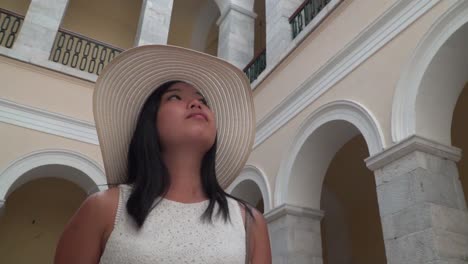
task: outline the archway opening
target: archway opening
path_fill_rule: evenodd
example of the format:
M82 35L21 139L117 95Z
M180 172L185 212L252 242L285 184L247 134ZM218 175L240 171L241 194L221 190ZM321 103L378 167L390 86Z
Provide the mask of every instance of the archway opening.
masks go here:
M364 161L369 155L366 143L362 135L358 135L347 142L334 156L329 166L323 183L320 207L325 212L321 223L322 245L324 264L343 264L347 263L378 264L386 263L385 249L377 199L375 179L373 174L366 166Z
M218 47L218 25L216 24L217 20L220 16L220 12L218 7L214 0L193 0L189 1L179 0L174 0L170 25L168 40L168 44L192 49L207 53L216 56Z
M264 202L260 188L257 185L254 181L250 180L244 180L244 181L240 183L235 187L231 193L234 196L242 199L247 202L258 210L262 213L264 213Z
M455 31L438 50L425 70L424 74L420 83L415 105L416 113L416 133L422 136L447 145L452 144L451 133L451 125L455 107L458 99L468 79L468 49L466 49L468 42L468 24L465 24Z
M312 210L320 209L322 216L313 218L303 217L304 221L315 227L317 231L310 231L311 257L320 257L326 264L357 263L386 263L385 247L384 243L373 172L368 170L364 161L370 155L370 151L375 154L379 147L379 133L371 118L366 123L362 117L369 118L359 106L350 107L351 104L342 104L343 110L337 110L337 103L333 106L320 111L302 128L304 135L300 136L296 145L297 153L290 171L286 203Z
M35 179L20 186L10 193L6 201L4 212L0 220L0 254L4 263L36 263L41 264L52 263L55 252L56 245L65 225L70 218L87 196L86 192L74 183L58 178L49 177L45 178Z
M69 2L61 24L61 28L66 30L123 49L127 49L133 47L138 26L142 5L142 0L131 1L121 0L102 0L98 1L86 0L69 0Z
M458 163L459 176L465 197L466 204L468 204L468 155L466 154L468 151L468 85L468 81L465 85L463 90L459 97L457 104L454 111L452 125L452 144L462 150L462 155L461 159Z

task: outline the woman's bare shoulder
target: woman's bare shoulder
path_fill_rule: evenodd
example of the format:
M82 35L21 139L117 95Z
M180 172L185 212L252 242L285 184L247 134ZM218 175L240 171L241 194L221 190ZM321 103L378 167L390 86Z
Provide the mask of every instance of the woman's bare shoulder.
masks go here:
M118 204L119 188L111 188L107 190L95 193L86 198L79 208L72 217L66 226L57 246L55 259L55 263L97 263L103 248L108 237L113 228L113 224Z

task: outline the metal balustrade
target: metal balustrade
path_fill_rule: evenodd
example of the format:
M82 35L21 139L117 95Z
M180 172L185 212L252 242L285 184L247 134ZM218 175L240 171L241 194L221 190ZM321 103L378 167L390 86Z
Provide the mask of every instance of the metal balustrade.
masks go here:
M306 0L293 14L289 19L289 22L292 28L292 38L294 39L319 13L321 11L332 1L330 0Z
M245 74L247 75L251 83L256 80L261 73L265 70L266 66L266 49L264 49L256 56L254 58L244 69Z
M0 46L8 48L12 48L20 30L22 23L24 20L24 16L15 13L4 9L0 8Z
M106 64L123 51L122 49L110 45L87 37L64 29L59 29L49 59L52 61L93 74L99 75Z

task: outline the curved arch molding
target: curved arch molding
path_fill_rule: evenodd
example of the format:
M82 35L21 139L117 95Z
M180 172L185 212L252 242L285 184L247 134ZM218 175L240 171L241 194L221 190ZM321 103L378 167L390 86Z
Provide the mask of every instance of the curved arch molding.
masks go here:
M87 176L70 178L68 175L63 175L63 179L70 181L75 183L89 193L90 193L106 189L106 187L101 185L107 183L104 171L98 163L82 154L68 150L60 149L50 149L44 150L36 151L19 158L8 165L0 174L0 201L5 200L8 195L17 188L32 179L26 179L22 176L27 172L38 167L48 165L62 165L74 168L82 172Z
M271 191L268 180L264 173L258 168L252 165L246 165L239 175L234 181L226 190L229 194L241 183L247 180L253 181L257 185L261 192L263 198L264 204L264 213L266 213L272 209Z
M370 155L374 155L382 151L385 148L383 134L379 125L375 117L363 106L355 102L347 100L341 100L326 104L315 111L306 119L298 130L289 150L285 158L281 163L275 187L275 207L287 203L289 182L294 163L302 147L310 136L323 125L333 121L345 121L353 125L363 136L367 144ZM321 181L316 183L321 184Z

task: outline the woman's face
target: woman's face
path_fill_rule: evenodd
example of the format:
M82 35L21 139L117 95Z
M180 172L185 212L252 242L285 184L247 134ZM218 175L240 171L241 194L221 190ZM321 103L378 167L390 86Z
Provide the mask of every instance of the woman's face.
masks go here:
M181 82L173 84L162 96L159 109L157 115L157 125L160 139L163 150L167 148L176 147L186 147L188 144L204 152L208 151L215 142L216 134L216 126L214 114L208 106L204 97L199 91L189 84Z

